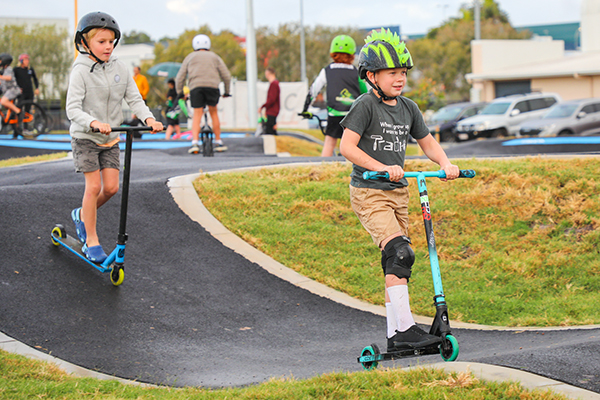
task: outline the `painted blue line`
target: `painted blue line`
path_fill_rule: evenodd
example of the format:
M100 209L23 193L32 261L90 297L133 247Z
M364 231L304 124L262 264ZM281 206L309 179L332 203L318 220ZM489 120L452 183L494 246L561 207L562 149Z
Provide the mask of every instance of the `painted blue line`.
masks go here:
M590 137L562 137L540 138L535 138L515 139L506 141L502 143L502 146L512 146L535 145L553 145L576 144L600 144L600 136L594 136Z
M8 147L38 149L60 151L71 151L70 135L66 134L58 134L56 135L40 135L37 140L12 139L12 135L0 135L0 146ZM136 139L133 143L133 150L162 149L169 149L186 147L190 147L190 140L164 140L164 134L144 134L142 140ZM245 137L247 133L222 133L221 138L238 138ZM118 143L122 151L125 147L125 141Z

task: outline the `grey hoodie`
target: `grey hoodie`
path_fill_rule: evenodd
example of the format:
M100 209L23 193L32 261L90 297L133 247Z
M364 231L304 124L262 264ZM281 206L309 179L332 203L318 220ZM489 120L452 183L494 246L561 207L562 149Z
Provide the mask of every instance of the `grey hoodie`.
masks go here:
M105 144L117 138L119 133L114 131L107 135L92 131L90 124L95 120L115 126L120 126L123 121L122 104L124 99L132 111L141 121L154 117L144 102L134 81L125 64L113 56L105 64L98 64L92 69L96 61L81 53L75 61L71 71L66 103L66 110L67 116L71 122L70 129L71 138L88 139L98 144Z

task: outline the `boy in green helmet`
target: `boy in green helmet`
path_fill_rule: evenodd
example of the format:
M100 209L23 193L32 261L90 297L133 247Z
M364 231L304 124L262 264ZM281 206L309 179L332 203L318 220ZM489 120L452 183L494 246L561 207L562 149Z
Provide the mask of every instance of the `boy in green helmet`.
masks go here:
M413 65L412 57L397 35L383 29L368 36L359 54L359 74L373 89L356 100L341 124L344 128L340 149L343 156L353 163L350 187L351 207L382 253L381 262L385 278L386 298L388 351L434 346L441 342L441 338L427 333L415 324L410 308L408 292L408 284L414 259L408 235L408 206L409 194L404 172L405 151L409 134L416 139L424 154L446 172L447 180L456 179L460 173L458 167L452 164L439 144L430 134L416 103L401 95L407 81L407 72ZM389 181L363 180L362 173L368 170L389 172Z
M358 77L358 70L353 65L356 49L355 41L348 35L339 35L332 40L330 48L330 55L333 60L331 64L322 69L310 88L306 98L303 113L307 113L308 107L317 96L323 87L327 86L326 94L328 113L327 125L322 153L323 157L333 156L337 142L342 136L343 130L339 123L347 113L355 99L362 93L367 91L366 85Z

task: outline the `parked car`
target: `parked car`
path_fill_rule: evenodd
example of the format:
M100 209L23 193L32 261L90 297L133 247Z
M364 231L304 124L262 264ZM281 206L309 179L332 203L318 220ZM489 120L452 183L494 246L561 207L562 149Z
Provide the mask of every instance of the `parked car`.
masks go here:
M487 137L491 138L501 136L516 135L519 130L519 125L528 120L532 119L539 118L553 105L561 101L560 95L553 93L528 93L530 94L514 95L495 99L491 102L477 115L465 119L457 123L457 136L459 140L469 140L481 137Z
M520 135L554 136L577 135L590 135L600 133L600 98L590 98L586 99L574 100L556 104L540 119L528 121L522 124L520 128Z
M463 103L455 103L441 108L432 115L429 121L428 126L431 134L433 135L440 134L440 142L453 142L457 141L455 129L458 122L464 119L478 114L484 107L488 103L475 103L465 102Z

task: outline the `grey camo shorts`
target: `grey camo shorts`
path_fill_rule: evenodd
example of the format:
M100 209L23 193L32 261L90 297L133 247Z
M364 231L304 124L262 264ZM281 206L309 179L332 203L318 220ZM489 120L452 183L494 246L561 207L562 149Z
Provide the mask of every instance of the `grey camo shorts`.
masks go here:
M106 147L100 146L88 139L80 139L72 138L71 142L75 167L76 172L81 172L85 173L100 170L107 168L120 169L120 151L118 143L111 147Z

